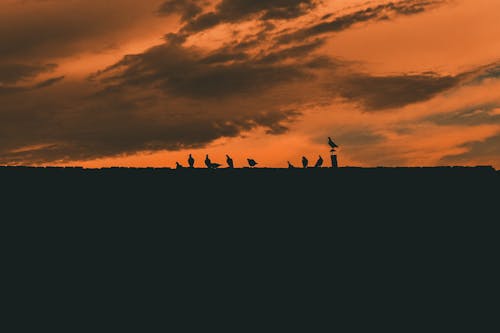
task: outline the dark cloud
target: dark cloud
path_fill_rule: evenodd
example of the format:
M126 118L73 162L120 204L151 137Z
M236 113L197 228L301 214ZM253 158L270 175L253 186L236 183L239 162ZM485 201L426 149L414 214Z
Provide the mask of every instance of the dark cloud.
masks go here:
M153 48L142 54L127 56L121 61L97 76L104 76L103 81L111 85L108 87L114 89L126 86L154 86L171 95L192 98L219 98L231 96L237 94L250 95L286 83L313 76L303 63L287 64L276 63L281 59L305 56L320 44L316 42L299 48L286 49L280 52L250 59L243 53L232 53L224 49L206 56L194 48L187 48L181 45L169 42ZM242 60L227 63L231 60Z
M307 13L316 6L316 0L268 0L264 1L246 0L222 0L216 7L214 11L203 14L190 21L183 27L183 31L193 33L208 29L222 23L231 23L238 22L256 16L263 20L268 20L289 19L298 17Z
M306 57L312 52L316 50L324 44L324 40L318 38L318 40L288 48L266 54L261 57L258 61L260 63L275 63L283 61L287 59L292 59L297 58Z
M488 104L482 106L474 107L447 113L432 115L422 120L425 121L429 121L438 125L445 126L455 125L464 126L474 126L486 124L500 124L500 114L493 114L494 109L500 108L500 104Z
M48 87L53 85L63 80L64 80L65 77L64 76L60 76L58 77L52 78L41 82L34 85L33 89L38 89Z
M276 40L280 43L288 43L296 41L302 41L308 38L331 32L339 32L347 29L358 23L380 20L381 19L388 19L392 16L396 15L411 15L420 13L445 2L441 0L425 1L413 0L392 2L373 7L369 7L349 14L337 17L329 21L319 23L309 27L300 29L296 31L279 36ZM325 15L323 19L330 19L331 15Z
M369 146L381 143L385 141L385 137L377 133L372 132L368 129L355 129L357 130L345 131L339 131L335 138L336 142L344 147L349 146L355 147L362 146Z
M498 61L455 75L441 75L431 72L416 74L382 75L376 76L354 70L347 69L347 73L333 71L328 79L327 89L334 95L360 105L365 111L374 111L400 108L412 104L426 101L449 90L463 86L473 85L483 81L485 77L494 78L499 67ZM435 121L453 121L436 117ZM332 68L331 64L325 64L325 68Z
M123 39L128 30L149 17L154 17L154 7L158 0L144 0L140 1L132 0L74 0L72 1L14 1L10 2L0 1L0 63L23 63L35 59L41 62L46 62L39 59L49 59L67 56L80 52L98 52Z
M63 80L65 76L61 76L59 77L51 78L44 81L42 81L33 85L25 86L18 86L0 85L0 95L5 95L14 93L18 93L30 91L44 88L49 87Z
M53 96L59 96L59 100L46 101L41 95L31 95L31 100L25 100L25 96L11 95L11 103L0 115L0 164L33 163L44 163L83 160L131 154L141 151L176 150L191 148L200 148L221 137L234 137L245 131L260 127L266 128L268 134L281 134L287 130L286 124L297 117L297 112L292 110L273 110L272 104L265 100L237 99L223 103L213 102L197 103L183 100L175 101L171 98L160 98L155 94L150 95L140 92L129 90L127 94L118 93L85 100L77 99L78 104L72 103L78 87L74 87L69 96L65 96L66 91L53 92Z
M181 15L182 20L185 21L190 19L196 16L202 12L201 1L193 0L169 0L162 3L157 11L162 15L169 15L177 13Z
M442 158L442 162L447 163L459 164L460 163L466 164L475 163L489 165L500 162L500 135L497 135L490 137L483 141L477 141L469 142L459 147L468 150L463 153L459 154L446 156Z
M58 65L52 64L45 64L41 65L33 64L7 63L0 63L0 84L13 84L22 81L28 80L34 78L40 74L53 71Z
M335 79L335 83L331 84L330 88L334 94L353 102L358 103L368 110L379 110L403 107L407 105L428 100L445 91L455 87L461 82L458 77L450 76L440 76L436 74L404 75L382 76L372 76L368 74L361 74L353 73L350 75Z

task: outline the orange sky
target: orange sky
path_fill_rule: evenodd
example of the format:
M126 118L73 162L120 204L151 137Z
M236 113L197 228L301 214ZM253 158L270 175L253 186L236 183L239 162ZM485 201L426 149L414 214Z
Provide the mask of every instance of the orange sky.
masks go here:
M201 167L205 154L222 163L229 153L240 167L250 156L266 167L286 167L288 161L298 165L305 154L311 160L328 155L327 137L332 136L340 146L339 159L342 165L377 166L490 165L500 167L500 2L488 0L317 1L313 0L271 0L263 3L247 0L198 1L194 0L72 0L3 0L0 6L0 64L0 165L81 165L85 167L134 166L174 167L176 161L186 164L187 155L192 152Z

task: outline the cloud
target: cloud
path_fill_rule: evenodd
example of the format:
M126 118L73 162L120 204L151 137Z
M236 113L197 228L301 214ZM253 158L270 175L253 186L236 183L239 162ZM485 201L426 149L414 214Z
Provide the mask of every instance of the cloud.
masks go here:
M330 21L318 23L306 28L302 28L290 33L283 34L277 38L277 43L289 43L328 33L339 32L350 28L355 24L372 21L385 20L389 19L394 16L405 16L417 14L425 11L438 5L445 3L445 1L441 0L424 1L418 0L406 0L408 1L391 2L367 8L348 14L336 17ZM329 19L332 15L325 15L322 19Z
M223 0L216 6L215 10L201 15L191 20L183 27L183 31L189 33L196 33L216 26L223 23L233 23L256 17L262 20L275 20L292 19L304 15L317 6L317 2L313 0L268 0L264 1L244 0Z
M110 45L123 39L127 34L129 30L150 17L154 17L153 9L158 0L145 0L141 1L131 0L74 0L70 1L0 1L0 62L12 63L36 60L42 62L40 59L50 59L68 56L80 52L100 52Z
M407 75L373 76L368 74L356 73L336 79L330 88L334 94L338 94L341 97L359 104L364 108L372 111L397 108L403 107L407 105L428 100L440 93L455 87L461 82L458 77L450 76L440 76L434 73L411 75Z
M494 112L500 108L500 104L487 104L482 106L471 107L456 111L433 115L422 119L424 121L429 121L435 124L443 126L451 126L455 125L466 126L474 126L486 124L500 124L500 115Z
M184 21L188 20L196 16L202 12L201 1L193 0L169 0L162 3L157 11L162 15L169 15L177 13L181 14L181 19Z
M219 98L232 96L237 94L250 95L272 88L280 84L287 83L307 78L313 76L307 65L303 63L287 64L278 63L279 60L304 56L321 44L317 42L249 59L244 53L231 53L225 49L207 56L197 49L185 47L176 43L167 42L162 45L150 49L143 54L127 56L119 62L93 77L103 77L103 82L111 84L107 89L115 89L127 86L154 86L171 95L192 98Z
M0 84L13 84L22 81L28 80L34 78L40 74L53 71L58 65L52 64L45 64L41 65L35 64L8 63L0 63Z
M488 138L483 141L474 141L463 144L460 148L467 150L463 153L443 157L441 161L445 163L451 163L458 164L456 163L471 164L482 164L489 165L500 162L500 134Z
M42 104L38 103L39 96L23 105L7 110L1 116L0 129L2 136L0 143L0 164L67 162L77 160L87 160L105 157L126 155L141 151L177 150L203 147L221 137L235 137L246 131L261 127L266 129L267 133L274 135L286 132L288 123L297 117L297 112L293 110L273 110L268 100L255 102L238 100L226 101L222 105L216 102L199 104L156 97L130 91L127 95L113 94L84 101L80 99L78 106L72 105L69 97L62 101L46 101ZM262 110L253 110L254 105ZM30 121L24 118L30 114ZM19 131L23 132L24 136L19 136ZM64 99L60 90L60 98ZM23 117L18 116L20 110ZM17 128L14 132L12 125ZM23 97L19 95L17 101ZM238 107L238 112L233 111Z
M56 77L48 79L32 85L26 86L18 86L4 85L0 85L0 95L4 95L16 93L26 92L34 90L36 90L44 88L49 87L61 81L66 77L62 76L59 76L61 77Z

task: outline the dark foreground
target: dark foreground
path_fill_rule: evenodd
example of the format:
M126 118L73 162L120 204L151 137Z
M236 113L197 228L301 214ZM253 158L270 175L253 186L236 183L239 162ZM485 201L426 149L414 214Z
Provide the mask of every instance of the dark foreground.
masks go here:
M0 168L0 182L3 188L3 194L11 205L22 205L24 213L33 213L33 208L56 217L60 214L74 219L111 220L123 218L137 218L143 221L197 222L238 221L246 220L253 223L268 223L271 218L283 223L295 221L310 224L332 221L343 221L396 219L400 221L411 219L419 219L421 223L439 218L447 220L459 217L475 220L486 219L486 214L499 199L498 189L500 173L489 167L464 168L460 167L438 168L377 168L373 169L355 168L326 169L222 169L218 170L196 169L173 170L169 169L134 169L118 168L90 170L75 168Z
M476 332L488 324L489 300L497 280L495 273L498 259L500 174L491 168L314 169L302 170L249 169L233 170L108 169L104 170L63 169L0 168L4 270L17 291L13 306L24 306L28 297L33 307L43 309L48 299L75 307L61 307L54 316L72 318L77 313L99 315L116 322L130 321L136 331L152 331L148 317L165 318L163 329L171 328L171 322L180 322L183 331L211 330L240 331L280 331L291 329L307 332L324 331L448 331L454 327ZM135 323L129 316L141 316L144 310L145 318ZM35 319L42 323L48 319L45 315ZM132 308L132 313L124 317L123 313Z

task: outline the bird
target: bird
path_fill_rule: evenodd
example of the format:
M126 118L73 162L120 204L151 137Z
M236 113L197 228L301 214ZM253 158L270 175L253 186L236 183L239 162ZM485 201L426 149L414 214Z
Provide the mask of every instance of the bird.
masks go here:
M335 149L339 147L332 139L331 137L328 137L328 141L329 139L328 143L331 148L332 148L331 151L331 152L335 152Z
M254 167L258 164L255 160L251 159L247 159L248 163L250 167Z
M229 168L232 169L234 168L234 162L232 158L228 155L225 156L227 157L226 161Z
M191 154L190 153L188 161L190 168L194 168L195 161Z
M184 167L178 162L176 162L176 168L179 169L183 169Z
M288 168L291 169L295 168L294 164L293 166L288 160Z
M207 168L211 169L212 167L212 163L208 155L207 153L205 161L205 166L206 164Z
M324 161L322 157L320 155L319 158L316 163L314 167L317 168L321 168L322 166Z
M308 159L305 157L304 158L303 156L302 161L303 168L307 168L309 163Z
M209 157L207 153L205 161L205 165L206 165L208 169L216 169L220 167L221 165L217 163L212 163L212 162Z

